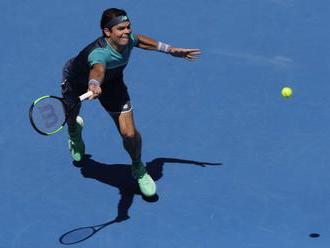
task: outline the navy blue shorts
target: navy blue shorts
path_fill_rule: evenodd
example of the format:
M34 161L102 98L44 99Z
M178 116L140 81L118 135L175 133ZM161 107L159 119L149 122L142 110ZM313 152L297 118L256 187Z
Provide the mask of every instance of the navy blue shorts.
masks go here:
M102 92L98 99L106 111L110 113L118 113L127 112L131 110L130 97L126 85L122 82L115 82L107 84L101 84ZM61 89L63 97L68 103L68 106L75 103L76 99L82 94L86 93L87 89L86 87L83 87L78 84L76 84L65 79L61 85Z
M117 114L131 111L132 107L130 102L130 98L127 87L124 82L122 76L122 72L119 75L112 78L107 79L101 86L102 92L98 99L103 107L108 113L113 114ZM71 111L67 121L69 125L74 124L77 116L80 110L81 104L79 104L73 109L77 102L77 98L81 95L87 92L88 88L87 89L88 78L76 78L81 76L81 74L72 72L72 63L73 59L70 59L65 65L62 72L62 80L61 89L64 100L67 106Z
M109 114L113 115L128 112L132 110L129 94L126 85L122 82L114 82L108 85L106 84L101 84L102 92L98 99L103 107ZM66 105L70 111L67 120L68 126L72 126L76 123L76 118L79 114L81 106L81 104L76 105L78 97L83 94L87 92L87 87L83 87L76 83L69 81L66 78L61 85L61 89L63 98Z

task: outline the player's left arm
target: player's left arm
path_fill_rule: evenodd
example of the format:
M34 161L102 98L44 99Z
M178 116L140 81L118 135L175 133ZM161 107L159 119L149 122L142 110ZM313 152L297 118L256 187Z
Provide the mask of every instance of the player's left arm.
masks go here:
M158 51L162 52L167 53L175 57L180 57L184 58L188 60L193 60L198 59L199 55L201 54L201 50L199 49L183 48L178 48L162 42L158 41L155 40L149 37L144 35L138 34L136 36L138 40L137 47L140 48L148 50Z

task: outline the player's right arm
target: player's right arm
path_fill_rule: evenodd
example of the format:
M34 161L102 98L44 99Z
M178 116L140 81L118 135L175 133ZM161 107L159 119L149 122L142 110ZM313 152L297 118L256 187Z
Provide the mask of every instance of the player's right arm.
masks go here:
M103 64L94 64L91 69L90 72L89 77L88 90L93 92L93 95L88 99L91 100L97 98L102 92L101 85L104 79L105 71L105 65Z
M103 82L105 75L107 59L107 55L103 48L97 48L90 53L88 57L88 62L90 66L89 80L88 85L88 90L93 92L93 95L88 99L91 100L97 98L102 92L101 85Z

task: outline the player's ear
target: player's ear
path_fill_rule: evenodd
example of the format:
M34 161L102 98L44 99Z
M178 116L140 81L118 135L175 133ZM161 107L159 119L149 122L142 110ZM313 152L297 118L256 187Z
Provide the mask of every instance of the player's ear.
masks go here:
M106 27L106 28L103 29L103 32L106 37L109 37L111 33L111 30L110 29Z

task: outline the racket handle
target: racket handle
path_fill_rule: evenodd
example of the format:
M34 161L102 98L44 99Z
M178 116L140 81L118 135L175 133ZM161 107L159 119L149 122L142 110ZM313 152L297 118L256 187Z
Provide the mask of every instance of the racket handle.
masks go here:
M91 91L89 91L83 94L84 95L79 96L80 101L83 101L93 95L93 92Z

